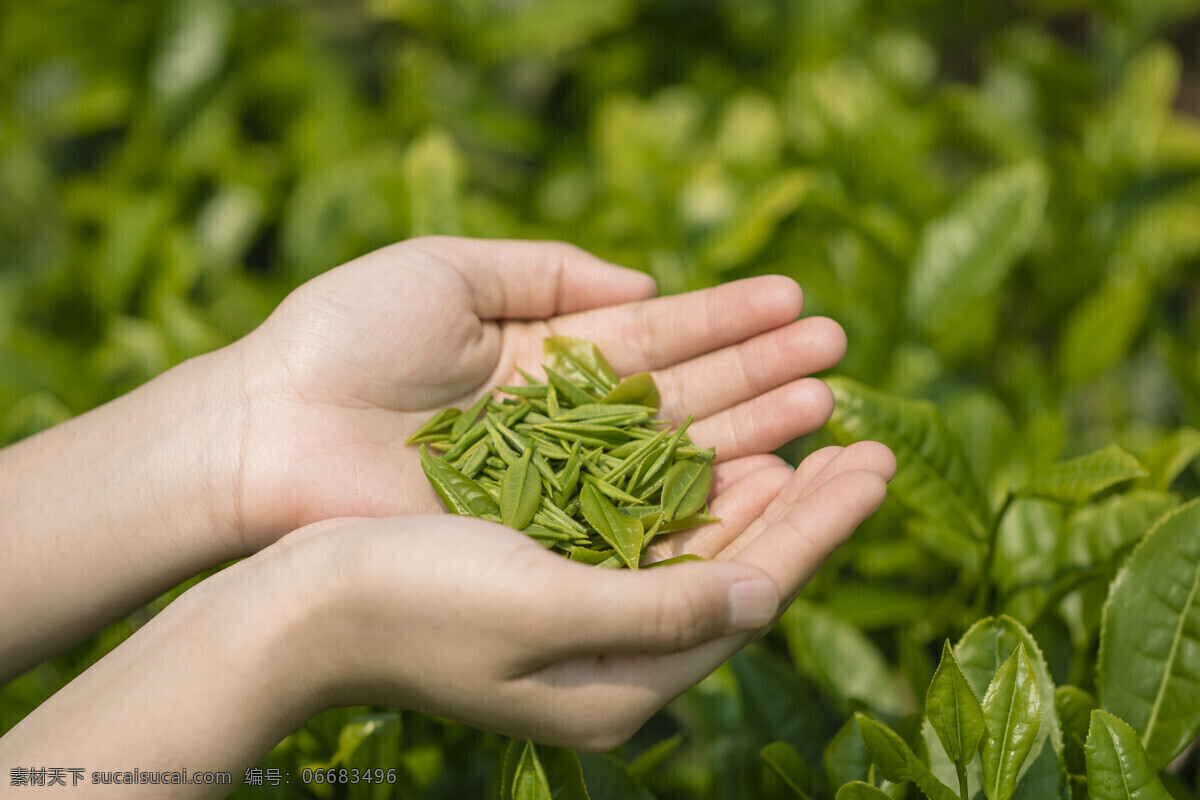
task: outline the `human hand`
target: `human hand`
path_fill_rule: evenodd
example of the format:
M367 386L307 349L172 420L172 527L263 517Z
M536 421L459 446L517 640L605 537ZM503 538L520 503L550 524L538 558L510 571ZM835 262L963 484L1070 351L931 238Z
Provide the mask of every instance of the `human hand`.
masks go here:
M314 656L300 682L320 688L321 706L366 703L415 709L512 736L575 749L605 751L625 741L657 710L705 676L744 645L766 632L823 561L881 502L896 465L887 449L874 443L816 453L793 474L760 474L758 480L775 486L775 492L750 491L748 474L728 489L723 507L729 516L705 545L716 560L635 571L591 568L550 553L525 536L490 522L446 515L328 521L291 534L257 557L264 565L279 552L291 552L291 563L314 565L299 582L305 597L322 598L312 619L300 626Z
M441 508L405 438L436 409L452 404L464 408L492 385L522 382L513 366L535 369L542 363L542 339L550 335L571 335L596 342L620 375L651 370L664 398L663 416L678 420L690 413L698 419L688 432L700 446L713 446L734 475L782 464L766 453L825 423L833 406L825 384L804 376L837 364L845 350L845 337L837 323L821 318L799 320L803 297L796 283L784 277L762 277L676 297L650 300L656 288L648 276L610 264L562 243L472 240L437 237L413 240L379 250L318 277L293 293L260 328L234 346L246 398L235 503L243 553L258 550L286 531L329 517L435 512Z

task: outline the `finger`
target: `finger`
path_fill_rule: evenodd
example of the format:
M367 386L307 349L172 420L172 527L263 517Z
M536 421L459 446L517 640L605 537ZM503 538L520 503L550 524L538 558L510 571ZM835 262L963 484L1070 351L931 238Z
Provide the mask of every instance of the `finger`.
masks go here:
M792 440L824 425L832 414L834 403L832 392L825 383L817 379L805 378L775 389L755 398L695 422L689 430L692 440L703 447L715 447L719 459L733 459L753 454L771 452Z
M767 526L762 533L733 556L736 562L757 567L771 576L775 581L782 597L790 598L800 591L828 555L848 538L857 527L880 506L886 495L886 481L877 473L870 470L852 470L833 477L813 493L792 505Z
M434 258L461 275L471 292L473 308L481 319L540 318L642 300L655 296L656 288L653 279L646 274L612 264L574 245L552 241L491 240L450 237L423 237L405 242L401 245Z
M841 326L827 318L807 318L665 369L655 374L654 378L664 398L669 398L662 412L669 418L681 418L689 413L701 419L810 374L834 367L846 353L846 338Z
M793 473L780 459L781 464L769 466L746 475L738 482L717 496L710 505L710 511L719 521L658 538L651 545L652 560L661 560L689 553L713 560L720 553L749 526L761 518L768 505L787 485ZM740 459L747 462L753 459Z
M745 531L720 554L720 558L731 558L752 542L777 518L797 502L807 497L837 475L856 470L871 470L888 482L894 474L895 462L890 450L876 442L859 442L846 447L827 447L814 453L805 459L787 484L768 505L760 518L746 527Z
M758 569L729 561L681 564L636 571L610 571L578 567L579 576L573 578L574 602L557 612L552 659L599 653L649 654L679 652L736 631L756 629L772 619L777 610L779 598L775 583Z
M718 497L732 486L747 476L769 468L783 468L791 475L791 467L780 457L769 454L759 454L720 463L714 467L714 478L711 492L714 497Z
M594 310L553 320L551 327L556 334L580 337L597 343L619 375L656 370L739 342L794 321L802 311L803 296L799 286L791 279L780 276L762 276L724 284L714 288L617 307Z

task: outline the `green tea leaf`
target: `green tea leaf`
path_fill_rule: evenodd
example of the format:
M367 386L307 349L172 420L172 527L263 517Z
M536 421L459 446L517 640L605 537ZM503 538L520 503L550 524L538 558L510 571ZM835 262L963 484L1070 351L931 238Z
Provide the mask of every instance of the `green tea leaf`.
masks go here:
M431 484L450 512L457 514L480 517L486 515L498 516L500 511L499 507L489 494L475 481L464 474L443 459L430 456L422 444L419 449L421 465Z
M441 433L450 429L455 419L463 413L458 408L447 408L441 410L419 428L404 442L409 445L425 441L430 435Z
M814 782L814 777L811 769L803 760L792 745L784 741L776 741L760 749L760 755L789 788L799 797L805 800L811 800L811 793Z
M632 569L637 569L644 531L642 524L639 520L620 513L606 497L592 484L584 484L581 493L581 508L585 518L616 552L624 563Z
M1085 746L1092 712L1096 707L1096 701L1090 694L1074 686L1065 686L1056 688L1055 697L1055 706L1063 731L1065 760L1070 773L1080 775L1085 774Z
M1141 460L1150 474L1143 479L1146 487L1164 492L1168 490L1176 477L1193 461L1200 456L1200 430L1188 426L1171 432L1142 455Z
M981 619L967 631L954 648L964 675L977 697L985 694L990 682L1002 664L1020 645L1024 650L1036 675L1039 698L1053 698L1055 688L1044 656L1036 641L1018 621L1006 616ZM1065 766L1062 762L1062 736L1056 713L1043 713L1035 741L1019 773L1014 799L1027 800L1059 795L1067 779ZM953 774L953 766L947 762L944 772L937 764L932 764L935 772L946 779Z
M538 745L537 754L542 765L553 800L590 800L588 791L586 787L578 754L569 750Z
M664 479L662 498L663 520L668 523L678 517L685 517L700 510L706 504L713 478L713 465L709 462L694 460L684 460L676 463L669 468Z
M564 405L570 408L583 405L589 405L595 402L596 398L565 376L560 373L549 365L545 365L543 368L547 374L550 386L547 400L550 404L551 418L557 418L562 412L561 407L556 410L556 406Z
M1097 698L1101 707L1128 721L1139 734L1152 765L1161 769L1200 733L1200 535L1200 500L1194 500L1164 515L1148 532L1113 580L1103 612L1097 682Z
M855 718L865 745L882 777L895 783L912 782L931 800L956 800L956 794L937 779L925 764L920 761L900 736L885 725L861 713L856 713Z
M458 442L478 418L492 399L491 391L485 393L465 412L455 418L451 431L451 441Z
M1065 538L1060 544L1058 559L1063 566L1086 567L1104 564L1129 545L1140 539L1153 523L1179 502L1177 496L1162 492L1134 489L1083 506L1070 517Z
M951 760L965 764L973 758L986 731L983 710L960 667L948 640L944 644L942 656L933 676L925 701L925 714Z
M541 476L530 464L535 449L531 446L526 449L524 454L514 463L508 467L501 485L500 504L500 513L503 524L521 530L530 524L540 504L542 488Z
M892 800L891 796L870 784L859 781L854 781L841 786L836 793L835 800Z
M642 565L642 569L647 569L694 561L704 561L709 560L697 554L686 553L681 555Z
M633 776L624 765L611 756L581 753L579 759L588 792L591 800L655 800L654 795Z
M1018 494L1044 497L1066 503L1081 503L1093 495L1113 485L1148 475L1147 471L1136 458L1118 446L1114 444L1096 452L1059 463L1034 473L1018 490Z
M862 440L877 440L890 447L897 457L898 469L888 491L916 513L935 519L953 529L968 532L977 540L985 540L991 525L992 512L975 478L969 471L958 440L949 430L932 403L892 397L842 377L834 377L826 380L835 395L836 408L828 426L835 439L843 445Z
M607 395L601 399L600 403L611 404L634 404L649 407L656 410L661 407L661 398L655 382L648 372L640 372L626 377Z
M594 386L602 397L613 391L618 384L618 377L601 352L593 343L584 340L563 336L554 336L545 338L543 345L548 366L569 380Z
M1152 284L1140 270L1130 269L1107 277L1102 284L1080 303L1067 319L1059 341L1058 356L1059 371L1068 387L1078 386L1102 374L1126 356L1143 326L1153 298Z
M867 779L872 760L866 750L856 718L852 717L846 721L826 747L823 756L823 764L831 793L844 784L853 781L861 781Z
M677 751L684 738L683 734L679 733L667 739L654 744L641 753L628 764L627 768L630 775L637 780L642 780L659 768L668 758Z
M989 800L1008 800L1013 796L1020 771L1036 740L1042 717L1041 702L1033 667L1021 644L996 672L981 703L987 727L981 750L985 794Z
M1112 713L1098 709L1093 711L1085 749L1089 797L1093 800L1171 800L1149 759L1135 730Z
M865 708L887 715L900 714L902 702L883 655L875 645L854 626L831 613L821 606L799 598L781 618L780 625L786 637L790 654L799 671L810 676L833 698L844 712Z
M517 766L512 787L512 794L513 800L554 800L546 774L538 756L537 749L531 741L527 741Z
M1016 262L1028 249L1040 225L1048 189L1048 181L1044 168L1031 162L1003 168L976 180L946 214L927 225L911 268L907 302L908 320L925 331L937 331L943 323L976 301L989 295L998 288Z

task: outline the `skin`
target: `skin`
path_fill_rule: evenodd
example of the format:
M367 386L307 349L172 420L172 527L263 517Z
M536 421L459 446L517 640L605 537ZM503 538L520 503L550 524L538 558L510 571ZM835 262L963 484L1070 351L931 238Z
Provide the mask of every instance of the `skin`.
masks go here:
M87 769L197 769L243 771L312 714L335 705L367 703L416 709L505 734L578 749L609 750L632 735L649 716L770 627L824 559L882 502L896 462L877 442L821 450L794 471L770 451L824 424L833 408L829 389L807 375L836 365L846 350L844 333L831 319L803 318L800 287L785 277L756 278L686 295L654 299L653 281L564 244L437 238L395 244L331 271L294 291L260 328L230 347L180 365L123 398L1 451L0 607L11 610L0 636L0 679L11 678L204 568L248 557L198 585L0 739L0 765L85 765ZM655 542L650 561L691 551L715 560L631 573L589 568L555 556L514 530L444 514L405 438L439 407L466 407L491 385L521 382L513 367L541 364L541 339L558 333L596 341L620 375L650 370L662 392L666 418L697 417L689 432L698 444L718 448L712 508L724 521ZM184 786L173 797L221 796L221 787ZM122 797L137 796L138 787L107 787Z

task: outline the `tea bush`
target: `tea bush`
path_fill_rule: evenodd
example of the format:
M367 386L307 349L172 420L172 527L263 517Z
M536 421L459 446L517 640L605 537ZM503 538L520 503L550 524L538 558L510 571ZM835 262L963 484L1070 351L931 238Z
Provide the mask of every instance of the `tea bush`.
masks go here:
M565 239L653 275L666 294L764 273L790 274L805 287L807 312L835 317L848 331L850 352L831 380L839 405L829 427L784 449L791 461L824 444L874 438L891 445L901 464L887 503L824 567L770 637L743 652L653 720L620 752L600 757L529 747L433 718L387 709L338 709L314 719L269 754L234 797L513 797L543 796L609 798L955 797L1022 798L1197 797L1200 759L1189 746L1200 730L1200 472L1200 149L1197 0L1029 0L1019 3L780 0L446 0L370 0L334 4L199 0L110 6L65 0L15 0L0 7L0 440L9 443L113 398L188 357L224 345L251 329L297 283L381 244L427 233ZM0 689L0 731L6 730L175 597L184 587ZM347 786L299 781L303 768L387 768L396 783Z

